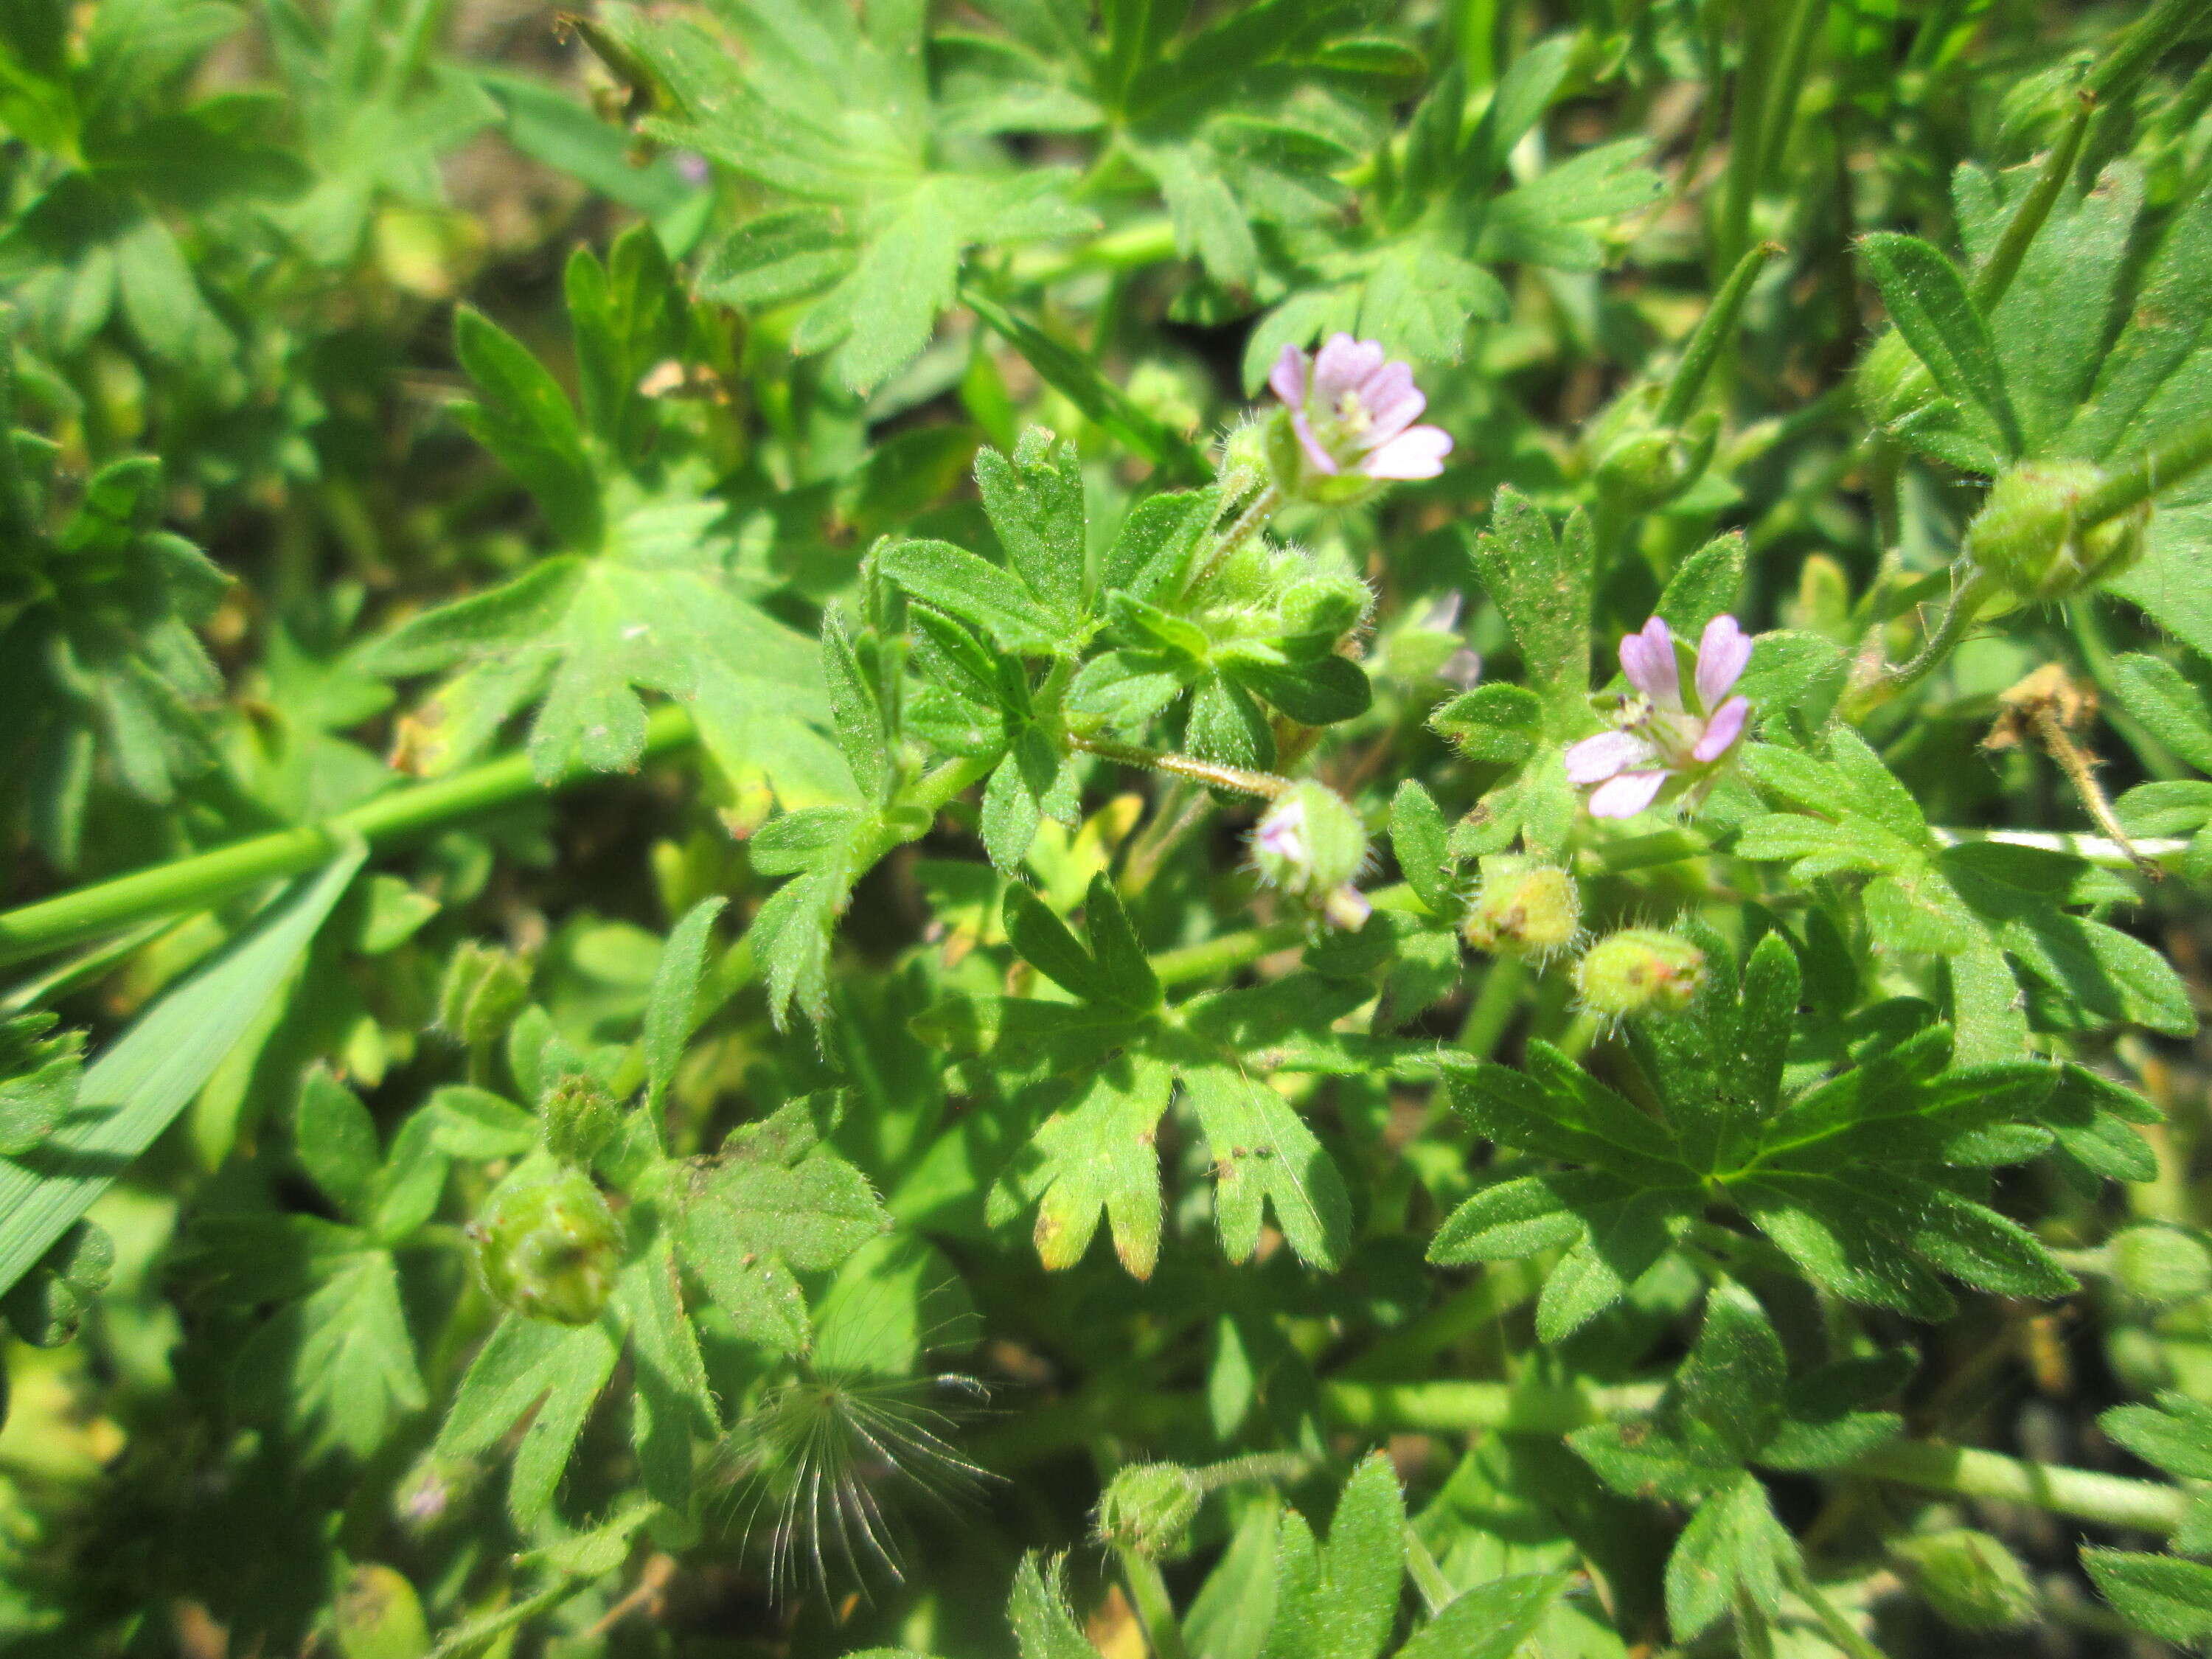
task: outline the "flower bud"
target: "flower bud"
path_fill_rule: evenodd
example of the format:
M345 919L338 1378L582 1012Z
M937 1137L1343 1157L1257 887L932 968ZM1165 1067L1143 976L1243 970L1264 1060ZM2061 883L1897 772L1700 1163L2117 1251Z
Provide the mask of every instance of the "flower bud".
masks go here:
M545 1140L548 1150L562 1163L586 1170L621 1126L623 1113L611 1094L595 1079L584 1073L568 1073L559 1077L546 1091L540 1106L545 1122Z
M2197 1234L2175 1227L2150 1223L2128 1226L2114 1235L2107 1246L2114 1279L2128 1294L2156 1305L2189 1301L2212 1291L2212 1254Z
M1966 1632L1987 1632L2021 1628L2036 1620L2039 1604L2036 1591L2025 1567L2002 1542L1984 1532L1960 1528L1908 1537L1893 1545L1893 1552L1932 1610L1947 1623Z
M484 1212L470 1228L486 1288L501 1304L528 1316L580 1326L595 1319L611 1291L620 1261L620 1230L605 1200L588 1176L571 1168L547 1168L538 1162L525 1165L495 1191Z
M73 1225L7 1293L0 1305L21 1340L41 1348L62 1346L75 1337L84 1315L108 1284L114 1261L113 1243L105 1231L93 1222L80 1220Z
M1586 1010L1604 1018L1680 1012L1689 1006L1703 984L1706 972L1705 953L1687 940L1661 930L1636 928L1614 933L1592 946L1577 965L1575 980Z
M2021 599L2049 601L2062 599L2092 583L2116 577L2135 563L2143 552L2149 509L2146 502L2094 526L2082 526L2076 520L2081 497L2105 481L2102 470L2085 461L2052 461L2024 464L1999 477L1966 533L1966 556Z
M1295 784L1270 806L1255 826L1251 843L1255 865L1263 881L1311 902L1323 903L1338 890L1352 884L1368 860L1368 836L1358 815L1342 797L1322 784L1310 780Z
M1651 511L1676 498L1698 481L1711 461L1717 435L1717 426L1711 421L1694 421L1684 428L1647 427L1626 432L1602 448L1595 473L1597 485L1620 509L1631 513Z
M380 1564L365 1563L355 1566L332 1607L332 1632L342 1659L419 1659L430 1650L430 1638L419 1597L410 1582L396 1570Z
M529 967L512 951L471 940L462 943L447 965L438 999L438 1024L455 1038L473 1048L496 1042L529 999Z
M1577 884L1569 872L1522 855L1498 854L1480 860L1480 882L1462 927L1462 936L1472 948L1496 955L1543 960L1569 949L1580 931L1582 909Z
M1103 1541L1127 1547L1146 1558L1155 1559L1179 1552L1203 1499L1203 1488L1192 1472L1176 1464L1158 1462L1127 1466L1117 1473L1103 1498L1097 1510L1097 1534Z
M1862 415L1874 426L1887 432L1933 403L1939 395L1932 377L1905 338L1893 329L1882 335L1863 357L1854 376L1854 391Z

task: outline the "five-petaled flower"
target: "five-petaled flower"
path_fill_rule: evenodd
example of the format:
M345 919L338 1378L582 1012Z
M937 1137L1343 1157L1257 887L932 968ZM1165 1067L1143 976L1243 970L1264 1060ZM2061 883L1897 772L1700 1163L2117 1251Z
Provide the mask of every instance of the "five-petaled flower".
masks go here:
M1699 642L1694 672L1697 713L1685 708L1674 637L1664 621L1655 615L1640 632L1624 637L1619 651L1622 671L1634 690L1616 716L1617 729L1582 740L1565 750L1568 778L1577 786L1595 786L1588 804L1594 817L1629 817L1650 807L1671 778L1685 781L1684 794L1695 795L1710 784L1743 734L1751 707L1745 697L1730 694L1749 660L1753 643L1731 616L1723 615L1709 623Z
M1424 479L1437 476L1454 446L1451 437L1439 427L1413 424L1427 406L1425 396L1413 383L1411 367L1401 361L1386 361L1382 345L1339 332L1312 356L1286 343L1269 376L1269 384L1286 408L1296 441L1298 480L1308 489L1324 480L1340 481L1334 489L1322 490L1330 498L1383 481Z

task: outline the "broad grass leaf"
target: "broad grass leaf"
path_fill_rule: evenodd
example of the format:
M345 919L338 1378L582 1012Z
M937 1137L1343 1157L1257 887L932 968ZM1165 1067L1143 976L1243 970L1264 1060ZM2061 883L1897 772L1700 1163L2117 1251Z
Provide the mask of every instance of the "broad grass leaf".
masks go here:
M85 1069L73 1118L24 1159L0 1159L0 1291L19 1279L190 1102L272 999L282 993L314 935L359 869L366 849L356 843L320 872L302 878L263 911L253 925L215 960L160 999Z

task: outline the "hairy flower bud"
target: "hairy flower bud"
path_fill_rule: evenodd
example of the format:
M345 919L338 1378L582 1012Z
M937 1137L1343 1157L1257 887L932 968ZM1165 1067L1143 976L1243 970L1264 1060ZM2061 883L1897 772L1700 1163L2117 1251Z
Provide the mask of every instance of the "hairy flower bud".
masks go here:
M1338 890L1350 886L1364 867L1370 849L1365 828L1349 802L1325 786L1308 779L1295 785L1271 805L1256 825L1251 841L1254 863L1262 880L1316 905L1328 902Z
M1984 1632L2021 1628L2035 1620L2039 1605L2035 1589L2025 1567L2002 1542L1984 1532L1958 1528L1908 1537L1892 1546L1893 1552L1932 1610L1945 1622L1965 1631Z
M1176 1464L1157 1462L1127 1466L1119 1471L1105 1492L1097 1510L1097 1533L1103 1540L1127 1547L1144 1557L1155 1559L1178 1553L1202 1502L1203 1488L1192 1472Z
M438 997L438 1024L455 1038L473 1048L496 1042L529 999L529 966L510 951L471 940L463 942L448 962Z
M1687 1007L1703 984L1708 967L1704 951L1678 935L1655 929L1633 928L1614 933L1592 946L1577 965L1575 979L1584 1006L1590 1012L1606 1018L1678 1012Z
M570 1073L559 1077L546 1091L541 1103L547 1148L557 1160L586 1169L617 1132L622 1122L622 1110L606 1087L587 1073Z
M1905 338L1893 329L1882 335L1863 357L1853 378L1853 390L1861 411L1869 423L1887 432L1932 404L1940 396L1932 377Z
M1567 871L1522 855L1500 854L1484 858L1480 864L1480 881L1461 930L1469 946L1492 954L1544 960L1569 949L1580 931L1582 909L1578 884Z
M2124 1228L2110 1240L2108 1249L2114 1279L2128 1294L2156 1305L2189 1301L2212 1291L2212 1255L2198 1235L2177 1227L2148 1222Z
M542 1161L524 1166L499 1188L468 1232L477 1246L479 1265L487 1290L502 1305L529 1316L573 1325L588 1323L598 1316L611 1290L619 1264L621 1236L614 1216L590 1178L574 1169L545 1167Z
M1965 551L1970 560L2021 599L2058 600L2091 584L2118 576L2135 563L2143 552L2149 509L2146 502L2099 524L2083 526L2078 520L2079 501L2106 478L2102 470L2085 461L2051 461L2024 464L1999 477L1966 533Z

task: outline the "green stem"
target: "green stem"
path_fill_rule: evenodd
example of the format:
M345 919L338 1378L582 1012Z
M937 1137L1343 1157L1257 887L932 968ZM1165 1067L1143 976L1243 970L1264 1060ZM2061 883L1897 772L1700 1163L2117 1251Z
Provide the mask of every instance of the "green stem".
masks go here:
M1290 1482L1303 1479L1316 1468L1316 1460L1306 1453L1290 1451L1251 1454L1194 1468L1190 1473L1203 1491L1211 1492L1231 1485L1247 1482Z
M1431 1619L1455 1598L1455 1592L1411 1521L1405 1524L1403 1534L1407 1567L1423 1601L1425 1611Z
M1172 752L1153 750L1111 739L1070 736L1070 746L1122 764L1157 770L1221 789L1272 801L1294 787L1294 781L1277 775L1223 765Z
M2076 523L2082 529L2091 528L2129 511L2151 499L2160 490L2171 488L2212 462L2212 417L2185 428L2179 434L2148 451L2094 488L2083 493L2075 505Z
M1298 945L1307 935L1307 924L1299 921L1289 921L1225 934L1198 944L1160 952L1148 958L1154 973L1164 988L1170 988L1237 969L1274 952Z
M2188 1500L2187 1494L2170 1485L2057 1465L2027 1462L1984 1450L1951 1447L1925 1441L1903 1440L1863 1453L1850 1466L1850 1472L1943 1494L2026 1504L2055 1513L2120 1528L2167 1535L2180 1527Z
M1697 325L1670 380L1656 419L1661 427L1679 427L1687 418L1705 383L1735 329L1752 286L1769 259L1784 250L1779 244L1766 241L1747 252L1737 263Z
M1997 244L1984 264L1973 273L1970 292L1978 308L1986 314L2002 297L2036 235L2039 233L2074 167L2095 104L2094 98L2084 94L2060 141L2046 158L2031 190L2006 225Z
M1853 1659L1886 1659L1880 1650L1857 1630L1812 1579L1801 1559L1792 1558L1785 1567L1796 1594L1812 1611L1832 1640Z
M497 1638L569 1600L591 1586L594 1581L587 1577L563 1580L503 1609L456 1629L442 1638L430 1652L429 1659L463 1659L483 1652Z
M1322 1383L1322 1402L1331 1419L1347 1428L1377 1431L1459 1432L1479 1429L1555 1437L1617 1415L1650 1411L1657 1402L1661 1390L1658 1383L1611 1386L1518 1386L1501 1382L1449 1380L1408 1383L1373 1383L1336 1377Z
M21 962L155 916L201 908L264 881L301 873L326 863L351 836L359 836L374 849L532 795L541 789L526 754L514 753L440 780L392 790L321 823L278 831L106 881L0 914L0 966ZM647 725L644 757L650 758L690 744L697 735L688 713L671 705L656 710ZM562 788L594 775L576 773L552 786Z
M1121 1545L1116 1551L1130 1594L1146 1630L1154 1659L1187 1659L1187 1653L1173 1604L1157 1563L1128 1546Z
M1270 520L1282 503L1282 493L1277 483L1270 478L1244 511L1217 542L1185 586L1191 591L1201 586L1220 565Z
M1487 1059L1495 1052L1516 1011L1530 974L1527 964L1516 957L1494 958L1469 1008L1458 1037L1458 1047L1476 1059Z
M2008 1501L2110 1527L2164 1535L2180 1528L2190 1497L2175 1486L1916 1440L1901 1440L1863 1453L1843 1472L1948 1495ZM1614 1415L1649 1412L1660 1398L1660 1383L1589 1386L1528 1385L1452 1381L1379 1385L1334 1378L1322 1383L1322 1404L1337 1424L1360 1431L1458 1433L1481 1429L1540 1435L1559 1435Z
M1846 718L1856 718L1880 702L1911 687L1936 669L1965 636L1986 602L1996 593L1999 583L1985 571L1975 568L1954 590L1951 604L1936 629L1928 635L1919 652L1905 664L1893 669L1861 689L1846 707Z

